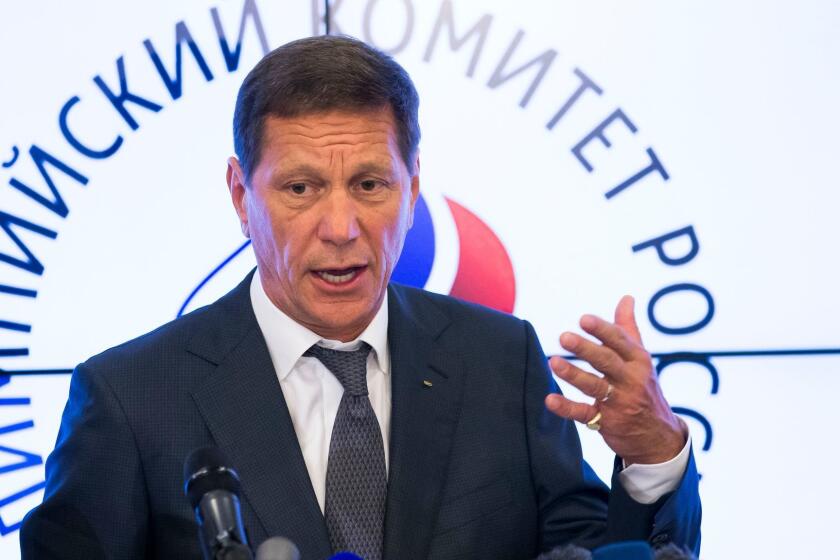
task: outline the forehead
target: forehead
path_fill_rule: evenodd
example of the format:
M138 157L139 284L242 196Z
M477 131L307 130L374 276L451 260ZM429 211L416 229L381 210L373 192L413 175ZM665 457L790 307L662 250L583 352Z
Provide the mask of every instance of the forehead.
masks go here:
M310 160L332 160L338 155L343 159L357 157L384 159L389 160L400 157L395 124L390 108L374 111L358 112L334 111L291 117L266 117L263 129L263 139L262 160L273 160L274 164L303 159Z

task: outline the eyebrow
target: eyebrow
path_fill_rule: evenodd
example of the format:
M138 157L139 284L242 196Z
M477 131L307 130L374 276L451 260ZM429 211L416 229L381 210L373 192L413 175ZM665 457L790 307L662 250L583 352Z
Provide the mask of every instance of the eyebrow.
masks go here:
M317 168L308 164L294 164L286 168L282 168L274 172L271 178L271 182L275 184L279 184L295 176L300 176L321 177L322 175L321 171Z
M320 179L324 176L322 169L305 163L294 163L289 166L278 170L272 174L271 181L274 184L280 184L292 178L296 177L305 176ZM356 178L367 173L375 173L388 176L390 177L394 172L392 161L378 160L373 160L364 160L353 166L350 176Z
M393 174L393 162L389 160L387 162L384 160L378 159L376 160L366 160L361 162L353 167L353 176L355 176L370 172L379 173L385 175L389 175Z

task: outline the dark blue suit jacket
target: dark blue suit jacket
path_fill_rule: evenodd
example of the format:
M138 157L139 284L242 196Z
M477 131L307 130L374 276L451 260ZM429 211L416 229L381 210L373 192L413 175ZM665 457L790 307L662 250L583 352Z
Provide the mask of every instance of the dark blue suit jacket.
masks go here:
M513 317L420 290L393 285L389 287L389 343L392 365L392 419L384 549L386 559L527 559L567 541L591 548L606 541L628 539L672 540L698 549L700 513L697 473L692 459L679 488L649 507L632 501L614 476L611 493L583 460L575 425L545 411L543 397L556 389L532 326ZM23 558L199 558L196 522L182 489L182 464L194 448L217 444L241 474L243 517L253 546L272 536L286 536L298 544L304 559L322 560L331 554L327 532L267 348L249 302L249 278L216 303L88 360L75 370L56 448L48 460L45 502L26 517L20 534Z

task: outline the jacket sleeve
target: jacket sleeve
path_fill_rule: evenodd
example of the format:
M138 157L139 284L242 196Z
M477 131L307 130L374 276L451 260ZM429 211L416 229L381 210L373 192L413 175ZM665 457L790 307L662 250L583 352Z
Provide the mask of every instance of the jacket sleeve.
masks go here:
M82 364L76 368L71 379L69 398L63 414L56 446L46 462L46 487L44 501L27 515L21 528L20 540L22 559L52 559L144 558L146 554L146 535L148 527L148 504L141 461L134 434L123 409L107 380Z
M528 347L525 377L525 410L532 477L539 505L540 531L540 551L547 551L562 544L571 543L591 549L606 543L627 540L647 540L655 544L670 542L688 546L696 552L699 548L700 504L697 473L692 456L678 488L651 505L640 504L629 496L619 481L620 459L616 458L611 490L606 487L583 458L578 433L573 421L559 417L545 409L544 400L547 394L559 391L533 327L525 321L526 338Z
M680 546L686 546L699 555L700 542L701 504L699 494L699 478L692 452L680 483L675 490L663 496L653 504L645 505L637 502L625 491L618 477L621 467L621 459L616 457L612 479L612 490L610 494L608 527L607 536L608 542L628 540L648 540L652 545L657 546L672 542Z

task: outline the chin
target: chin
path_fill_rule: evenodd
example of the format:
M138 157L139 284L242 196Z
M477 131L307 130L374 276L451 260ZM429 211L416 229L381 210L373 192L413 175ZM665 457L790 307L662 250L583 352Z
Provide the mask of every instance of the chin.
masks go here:
M325 332L346 334L351 332L355 332L354 338L363 331L375 314L376 309L368 303L362 306L360 302L335 302L322 304L312 315L314 324ZM328 338L337 338L331 334Z

